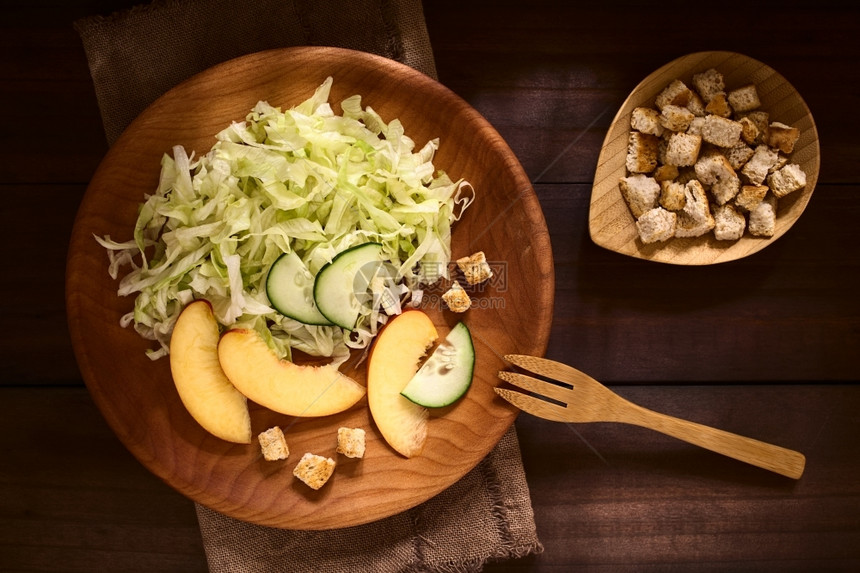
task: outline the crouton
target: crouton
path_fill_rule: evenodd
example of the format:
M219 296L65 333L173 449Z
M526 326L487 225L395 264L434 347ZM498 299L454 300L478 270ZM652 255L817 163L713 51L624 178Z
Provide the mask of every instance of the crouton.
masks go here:
M705 122L705 117L694 117L689 126L686 133L690 135L697 135L701 136L703 127Z
M672 133L668 138L665 156L665 163L677 167L694 165L698 157L701 147L702 140L701 136L684 133Z
M637 221L636 225L641 241L647 244L667 240L674 236L677 216L674 212L668 211L659 206L644 213Z
M296 466L293 471L293 475L300 480L313 489L318 490L329 480L335 469L336 463L333 459L309 453L305 453Z
M685 183L685 206L677 215L675 236L679 238L701 236L713 230L715 223L710 207L706 192L698 180L692 180Z
M750 111L760 107L761 103L756 88L754 84L749 84L742 87L729 91L727 95L728 102L735 113Z
M684 208L685 202L685 188L683 184L672 181L661 181L661 193L659 201L660 206L670 211L678 211Z
M648 173L654 170L657 165L657 158L658 154L657 149L659 139L655 136L634 131L629 133L626 161L626 167L629 172L634 173Z
M763 185L743 185L739 193L735 198L735 205L743 211L750 212L754 210L761 202L765 197L768 191L768 187Z
M686 106L687 109L691 112L697 117L704 117L706 113L704 109L705 105L702 99L697 92L690 90L690 99Z
M715 207L713 215L715 220L714 235L717 240L735 240L739 239L743 236L746 225L745 217L731 204L726 204Z
M456 261L458 266L463 273L466 280L469 285L474 285L485 281L493 277L493 272L486 260L485 255L481 250L470 256L461 258Z
M263 432L258 435L258 439L264 459L268 461L283 460L289 458L289 449L282 431L279 426L275 426Z
M740 142L732 147L721 150L735 171L740 170L743 166L754 154L754 149L743 142Z
M664 130L663 126L659 123L659 112L655 109L644 107L637 107L632 111L631 118L631 128L642 133L653 135L658 137L662 135Z
M634 218L638 219L643 213L655 207L658 201L661 190L660 186L654 178L641 174L635 174L627 177L621 178L619 185L623 196L629 207Z
M740 179L734 171L724 177L719 178L710 188L711 193L718 205L724 204L732 200L739 193L741 185Z
M695 165L696 175L700 182L709 186L716 202L721 205L732 199L740 189L740 180L726 157L716 150L711 150L699 158Z
M798 164L790 163L767 177L767 182L774 195L779 199L793 192L802 188L806 185L806 174Z
M752 144L756 142L760 135L760 130L753 120L751 120L747 115L737 120L742 125L741 138L746 144Z
M768 127L768 132L766 138L766 143L771 147L779 149L783 153L789 154L793 151L795 144L800 137L800 133L799 129L787 125L779 122L771 122Z
M775 231L777 200L774 195L769 195L750 211L749 217L748 228L751 235L762 237L772 237Z
M663 107L659 119L660 125L667 130L675 132L683 132L687 130L695 115L685 107L681 107L669 104Z
M715 226L715 219L710 215L703 221L698 221L689 216L686 212L682 211L677 214L675 233L675 238L683 238L698 237L706 234L713 230Z
M756 144L766 143L768 135L770 121L768 112L761 110L756 110L747 113L739 114L738 120L745 118L753 123L758 131L758 133L753 141L749 141L748 143L758 143Z
M785 155L778 153L777 161L773 164L769 170L769 175L775 172L783 167L788 164L789 158Z
M778 152L765 145L758 145L755 150L753 155L746 163L741 170L741 174L743 174L751 184L756 185L762 184L767 176L770 169L778 160Z
M336 452L350 458L363 458L366 448L365 439L366 433L364 429L356 428L339 427L338 431Z
M710 115L706 117L702 126L702 131L701 135L703 140L719 147L731 147L737 144L740 140L742 129L741 124L736 121L715 115Z
M711 215L710 204L705 190L701 183L694 179L689 181L685 185L685 204L683 211L694 220L700 222L706 221Z
M724 79L721 73L712 68L700 73L694 74L692 78L692 84L706 104L710 102L714 95L721 92L725 89Z
M673 105L681 107L685 107L688 103L690 99L691 93L690 89L679 79L675 79L656 96L655 103L658 109L662 110L666 105Z
M458 282L454 281L452 285L442 296L442 298L452 312L459 313L466 312L471 306L471 299L464 289L460 286Z
M727 99L725 92L720 92L714 94L711 100L705 107L706 113L725 118L730 118L732 115L732 109Z
M655 170L652 177L659 183L663 181L674 180L679 176L679 172L678 167L673 165L664 164L658 166Z

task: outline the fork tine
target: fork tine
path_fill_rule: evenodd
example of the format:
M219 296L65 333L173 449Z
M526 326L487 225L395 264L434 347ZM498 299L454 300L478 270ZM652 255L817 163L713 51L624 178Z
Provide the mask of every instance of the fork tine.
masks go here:
M563 387L522 374L506 371L499 371L498 377L522 389L532 392L557 400L566 404L570 402L573 398L571 395L573 391Z
M522 393L503 388L494 388L495 392L504 399L518 408L523 411L538 417L553 421L565 422L569 421L569 414L566 408L545 401Z
M586 374L574 368L562 363L534 356L509 354L505 356L505 360L519 367L537 374L569 384L575 387L577 384L592 383L597 382Z

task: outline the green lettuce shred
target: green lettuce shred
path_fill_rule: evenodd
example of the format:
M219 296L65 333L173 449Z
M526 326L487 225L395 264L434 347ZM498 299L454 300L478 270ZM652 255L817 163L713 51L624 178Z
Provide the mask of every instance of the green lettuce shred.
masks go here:
M153 360L168 354L170 335L179 313L192 299L208 299L221 326L255 328L279 355L290 359L293 348L315 356L332 357L338 365L347 359L351 348L365 348L389 315L377 306L363 314L354 333L334 326L308 326L280 314L270 306L264 285L269 267L284 252L296 251L312 275L346 248L373 240L382 244L385 257L397 270L397 295L418 300L423 286L446 277L451 254L451 227L475 197L471 186L463 180L454 181L431 163L440 141L433 138L418 150L397 118L387 123L356 94L340 103L344 115L336 115L328 102L332 81L329 76L310 98L286 112L260 100L242 122L235 122L217 134L215 144L208 153L196 159L179 146L163 156L158 188L141 204L131 240L119 242L107 237L94 237L108 251L110 276L117 279L123 266L131 269L119 280L118 295L135 297L134 309L120 320L123 326L132 325L140 335L159 344L147 353Z

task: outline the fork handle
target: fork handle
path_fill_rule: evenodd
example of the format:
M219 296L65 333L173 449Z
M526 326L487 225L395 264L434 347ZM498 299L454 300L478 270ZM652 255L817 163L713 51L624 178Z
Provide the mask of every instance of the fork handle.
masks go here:
M666 415L628 402L630 408L620 421L651 429L687 442L747 463L798 480L804 471L805 463L805 456L798 452L715 428Z

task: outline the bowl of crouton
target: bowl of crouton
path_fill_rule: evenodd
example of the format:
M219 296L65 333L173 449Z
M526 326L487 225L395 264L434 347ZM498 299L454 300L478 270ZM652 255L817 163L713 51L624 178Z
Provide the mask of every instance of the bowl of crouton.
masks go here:
M735 52L713 51L688 54L661 67L638 84L618 111L604 140L595 175L589 214L589 229L592 240L601 247L637 258L678 265L706 265L731 261L756 253L786 233L802 214L814 191L820 167L818 134L811 112L798 92L783 76L762 62Z

